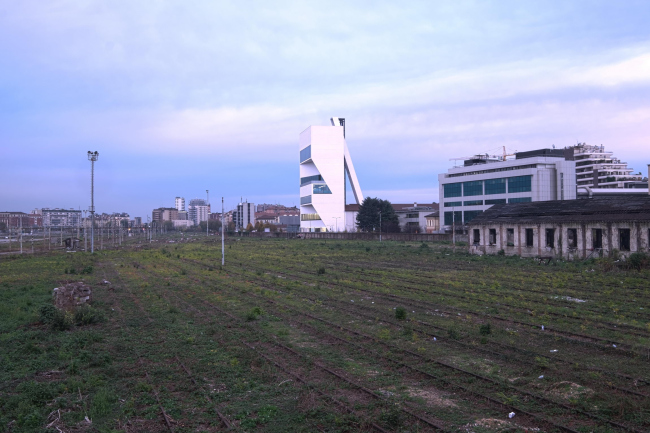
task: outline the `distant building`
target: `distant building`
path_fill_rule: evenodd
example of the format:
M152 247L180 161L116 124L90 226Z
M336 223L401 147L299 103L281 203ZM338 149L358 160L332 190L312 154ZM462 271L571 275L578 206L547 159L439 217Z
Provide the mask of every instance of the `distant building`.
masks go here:
M436 203L418 205L417 203L402 204L394 203L392 206L398 217L401 229L407 228L406 231L416 231L423 234L426 230L427 224L426 216L438 210L440 204ZM354 232L358 231L356 218L360 208L359 204L349 204L345 206L345 224L343 230L350 232Z
M449 169L447 173L439 174L441 229L451 230L452 224L460 225L469 223L472 219L496 204L533 202L555 200L572 200L576 198L576 163L573 159L572 149L540 149L533 151L516 153L514 159L507 160L503 157L495 157L484 155L477 155L463 160L463 166Z
M425 233L426 231L427 223L426 216L434 211L438 211L438 204L436 203L419 205L415 203L407 205L399 204L392 204L399 219L400 226L403 232L416 233Z
M626 189L631 188L648 188L648 182L647 177L644 181L642 174L632 174L633 169L628 168L627 164L614 157L613 152L609 151L605 151L604 146L587 145L586 143L580 143L570 148L573 152L573 156L576 166L576 181L578 187L603 188L622 188Z
M436 233L440 231L440 215L438 210L430 214L425 215L426 225L426 233Z
M134 217L134 225L135 227L139 227L142 226L142 217Z
M178 220L178 210L175 208L159 208L152 211L152 221L156 222L161 223L165 221L169 221Z
M176 197L175 200L175 208L180 212L184 212L186 211L185 206L185 199L182 197Z
M43 226L48 227L76 227L81 225L82 217L82 212L79 210L54 208L56 209L43 208L42 210Z
M255 211L255 207L253 203L244 202L238 204L236 210L233 210L232 219L235 224L235 230L239 231L246 229L249 223L254 227L256 222Z
M27 214L23 212L0 212L0 223L3 223L9 229L17 228L22 227L26 228L35 227L41 227L43 223L42 215L33 213Z
M189 201L188 212L188 219L192 221L194 225L199 225L203 221L208 221L209 216L210 212L210 207L206 201L202 199L193 199Z
M174 220L172 221L174 228L185 228L193 226L193 222L190 220Z
M502 251L507 255L518 255L524 257L539 257L564 258L569 260L612 255L617 251L624 256L641 251L648 252L650 245L650 195L601 199L558 201L550 201L531 203L503 204L494 206L475 218L469 223L470 251L475 254L497 254Z

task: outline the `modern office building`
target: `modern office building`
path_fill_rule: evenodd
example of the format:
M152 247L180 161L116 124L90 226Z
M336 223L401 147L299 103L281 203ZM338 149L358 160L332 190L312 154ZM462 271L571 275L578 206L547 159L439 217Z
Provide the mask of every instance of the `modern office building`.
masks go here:
M346 178L350 183L356 203L360 204L363 197L345 138L345 118L331 118L331 126L310 126L299 135L300 205L301 231L321 232L326 231L343 231L346 224L345 214L346 198Z
M238 231L244 230L249 226L247 225L255 226L256 221L255 210L255 206L253 203L244 202L237 204L237 209L233 211L232 215L232 219L235 224L235 230Z
M175 208L180 212L185 212L185 199L182 197L176 197L175 200Z
M632 174L633 169L628 168L627 164L614 157L613 152L604 150L604 146L587 145L586 143L581 143L571 147L576 166L576 179L578 187L603 188L648 188L648 180L643 178L641 174Z
M461 225L469 222L476 216L496 204L546 201L553 200L572 200L576 198L576 168L571 149L541 149L533 151L515 153L515 159L508 160L504 157L496 157L480 155L464 159L462 166L452 168L446 173L439 174L441 229L450 230L453 225Z
M139 227L142 226L142 217L134 217L134 225L135 227Z
M208 221L210 211L210 207L206 200L200 199L193 199L189 201L188 212L188 219L193 222L194 225L199 225L203 221Z

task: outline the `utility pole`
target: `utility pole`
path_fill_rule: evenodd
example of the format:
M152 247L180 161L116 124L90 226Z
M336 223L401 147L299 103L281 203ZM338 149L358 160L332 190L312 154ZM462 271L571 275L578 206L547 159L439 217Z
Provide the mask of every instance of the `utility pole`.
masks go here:
M455 207L452 207L452 243L455 247Z
M209 236L209 224L210 212L208 211L209 207L209 190L206 189L207 199L207 203L206 210L207 214L206 227L206 236Z
M84 252L87 252L87 225L85 220L84 223L83 233L84 237ZM83 211L84 215L84 220L87 212L87 210L85 210Z
M22 245L23 241L23 238L22 233L23 235L22 217L18 217L20 218L20 251L21 255L23 253L23 249Z
M338 219L342 217L334 217L334 218L336 222L336 232L338 232Z
M222 214L221 221L222 225L221 229L222 239L222 266L226 265L225 264L225 221L224 204L224 200L222 196Z
M98 159L98 151L93 152L89 151L87 153L88 158L91 162L91 204L90 208L91 216L91 253L94 253L94 216L95 212L94 201L94 164Z
M379 211L379 241L382 242L382 213L383 212Z

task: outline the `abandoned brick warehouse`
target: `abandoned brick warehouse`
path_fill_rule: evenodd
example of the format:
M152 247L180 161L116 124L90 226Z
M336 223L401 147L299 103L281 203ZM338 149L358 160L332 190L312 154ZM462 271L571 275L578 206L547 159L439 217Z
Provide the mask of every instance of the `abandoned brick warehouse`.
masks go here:
M469 223L470 251L475 254L496 254L502 250L507 255L518 255L524 257L545 257L562 258L570 260L601 256L611 256L616 249L623 257L635 252L648 251L650 243L650 196L637 196L620 198L555 201L495 205L476 217Z

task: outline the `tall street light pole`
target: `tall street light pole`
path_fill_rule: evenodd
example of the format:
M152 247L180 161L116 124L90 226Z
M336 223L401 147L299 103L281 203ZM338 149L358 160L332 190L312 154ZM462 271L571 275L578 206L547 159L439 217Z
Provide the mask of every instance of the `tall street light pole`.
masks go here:
M88 158L91 162L91 204L90 208L91 218L91 253L94 253L94 216L95 212L94 203L94 164L98 159L98 151L93 152L87 151Z
M222 212L221 221L222 253L222 266L226 265L225 264L225 221L224 204L224 200L222 196Z
M336 232L338 232L338 219L342 217L334 217L334 218L336 222Z
M206 210L207 214L206 227L206 236L209 236L209 223L210 213L208 209L209 207L209 190L206 190L207 198L207 203Z

